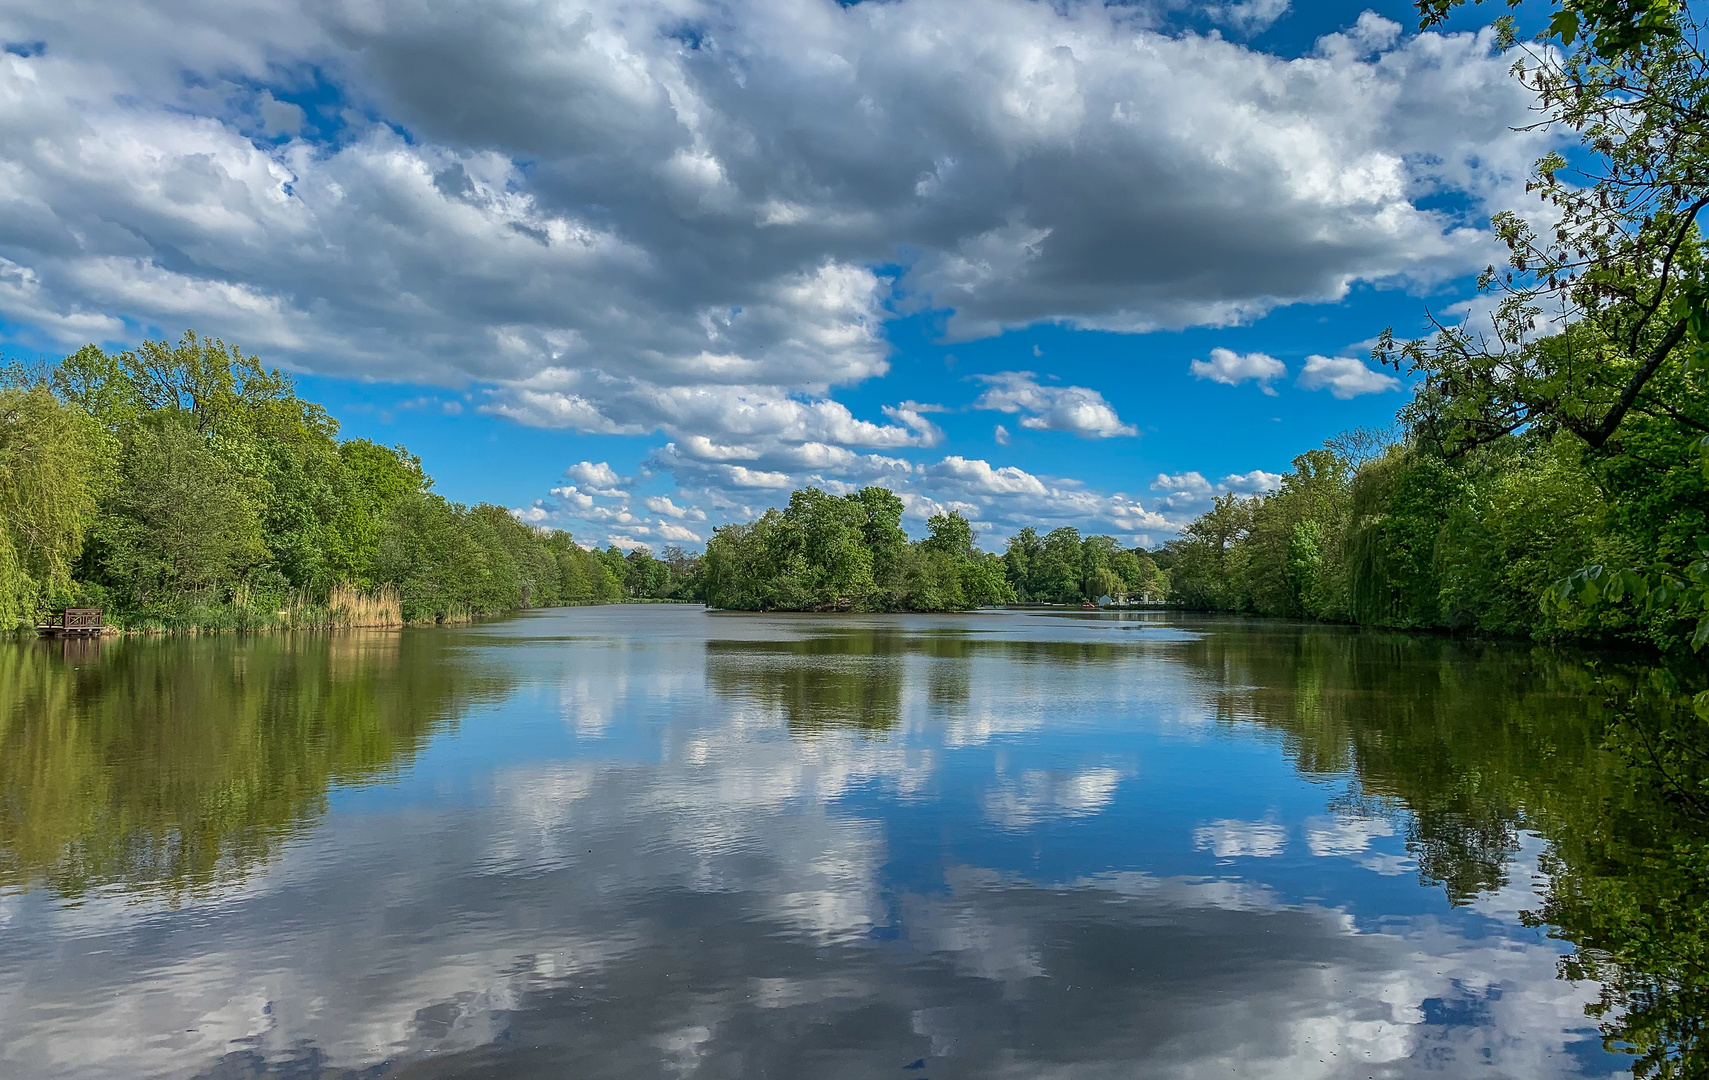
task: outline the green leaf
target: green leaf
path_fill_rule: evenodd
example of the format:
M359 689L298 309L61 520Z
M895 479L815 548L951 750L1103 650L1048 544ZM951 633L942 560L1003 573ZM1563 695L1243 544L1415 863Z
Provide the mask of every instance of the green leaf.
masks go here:
M1648 596L1650 589L1648 578L1634 570L1625 570L1623 574L1627 591L1635 602L1642 603Z
M1585 605L1595 604L1601 597L1601 591L1596 582L1586 577L1580 587L1578 600Z
M1709 613L1705 613L1699 620L1691 640L1691 644L1694 651L1701 650L1706 642L1709 642Z
M1549 34L1556 37L1565 45L1571 45L1578 35L1579 29L1579 17L1577 13L1569 9L1563 9L1556 12L1549 22Z

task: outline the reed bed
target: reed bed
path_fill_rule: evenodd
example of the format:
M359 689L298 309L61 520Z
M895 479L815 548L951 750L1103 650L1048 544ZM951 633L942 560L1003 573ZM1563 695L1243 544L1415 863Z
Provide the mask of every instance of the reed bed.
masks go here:
M399 590L389 584L367 591L348 584L337 584L322 598L305 589L286 597L281 607L278 597L256 597L242 584L227 597L195 596L170 611L110 613L105 633L146 636L222 634L288 630L314 630L390 628L406 626ZM33 635L33 627L19 629L18 636ZM469 621L466 616L443 621Z
M349 628L373 628L396 627L404 625L400 595L394 586L384 585L372 590L361 590L349 585L339 584L332 587L327 604L329 626Z

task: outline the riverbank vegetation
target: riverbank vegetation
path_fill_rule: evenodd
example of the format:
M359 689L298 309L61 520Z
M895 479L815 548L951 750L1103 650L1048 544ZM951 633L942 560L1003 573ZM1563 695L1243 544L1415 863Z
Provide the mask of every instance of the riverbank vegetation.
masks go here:
M132 630L210 630L379 625L464 619L518 608L658 595L677 585L667 561L583 550L564 532L533 529L495 505L464 506L438 496L418 459L405 450L338 436L338 424L321 407L298 397L290 378L222 343L188 334L176 345L155 341L115 355L87 346L48 371L11 367L0 384L0 630L30 625L41 611L68 605L103 607L110 623Z
M1352 439L1301 454L1278 491L1253 499L1224 496L1173 544L1171 597L1183 606L1399 627L1471 630L1549 638L1634 639L1680 652L1709 638L1705 585L1709 580L1709 285L1698 218L1709 202L1709 74L1692 13L1682 6L1568 4L1560 6L1546 42L1523 51L1518 76L1539 95L1539 125L1576 140L1577 146L1539 161L1529 185L1540 211L1529 218L1505 211L1493 219L1508 260L1482 277L1493 315L1453 326L1434 323L1415 341L1382 335L1373 357L1412 378L1414 389L1392 440ZM1433 19L1452 6L1426 4L1419 9Z

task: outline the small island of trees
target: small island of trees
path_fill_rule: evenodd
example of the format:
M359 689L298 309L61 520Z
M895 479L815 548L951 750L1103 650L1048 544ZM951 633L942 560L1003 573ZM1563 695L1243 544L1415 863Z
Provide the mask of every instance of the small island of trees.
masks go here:
M715 530L700 568L696 595L712 607L736 610L864 611L954 611L1013 602L1078 603L1103 597L1163 597L1165 581L1152 559L1120 548L1111 536L1084 537L1074 528L1060 528L1041 538L1033 527L1021 530L1001 557L977 549L972 524L955 510L930 517L926 538L910 543L900 524L905 505L894 492L876 485L839 497L811 487L794 492L784 510L772 509L751 523L725 526Z

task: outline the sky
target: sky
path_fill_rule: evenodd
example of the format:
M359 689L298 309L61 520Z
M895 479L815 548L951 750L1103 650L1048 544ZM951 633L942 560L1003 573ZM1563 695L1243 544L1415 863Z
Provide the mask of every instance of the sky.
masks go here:
M567 529L583 544L698 548L718 524L753 517L808 483L839 494L877 483L901 495L915 536L933 513L961 511L990 550L1023 526L1071 526L1149 548L1166 541L1218 494L1272 489L1295 455L1348 428L1387 426L1406 397L1405 375L1370 363L1371 339L1477 313L1476 273L1501 257L1487 218L1524 203L1524 179L1552 136L1525 129L1532 103L1486 28L1497 8L1464 8L1439 32L1420 33L1410 5L962 0L214 0L0 0L0 342L12 357L50 360L91 341L115 349L196 329L297 374L301 394L328 406L347 436L409 446L450 499L501 503L527 523Z

